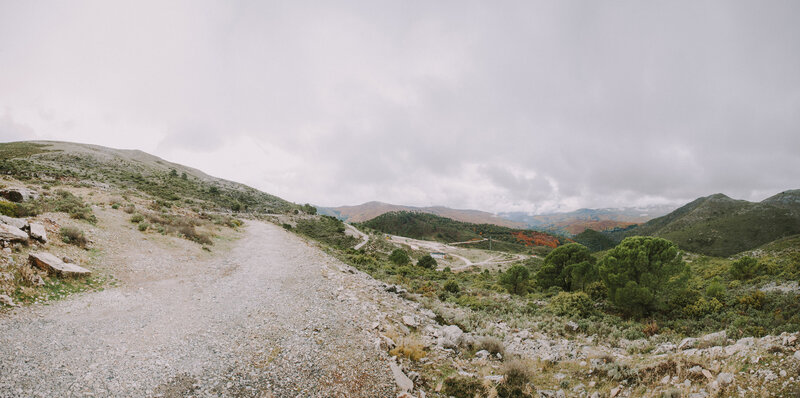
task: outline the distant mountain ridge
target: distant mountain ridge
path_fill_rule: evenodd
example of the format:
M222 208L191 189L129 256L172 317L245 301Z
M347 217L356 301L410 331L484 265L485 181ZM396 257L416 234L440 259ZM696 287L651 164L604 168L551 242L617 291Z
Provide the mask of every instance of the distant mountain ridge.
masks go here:
M736 200L720 193L699 198L666 215L629 229L606 233L617 242L627 236L642 235L659 236L674 242L683 249L707 255L726 256L752 249L780 238L800 233L800 190L790 190L779 193L760 202L751 202L744 200Z
M526 228L525 224L500 217L491 213L477 210L469 210L453 209L441 206L419 207L390 204L376 201L372 201L360 205L333 207L329 208L323 207L317 207L319 213L333 216L348 222L364 222L389 212L398 212L402 211L426 213L452 219L458 221L477 224L490 224L502 226L510 228Z
M654 205L656 206L636 207L591 209L583 208L570 212L535 215L519 212L500 213L499 216L522 223L533 229L550 231L558 233L565 233L576 235L587 229L603 231L629 227L636 224L643 223L652 219L666 214L676 208L670 205Z

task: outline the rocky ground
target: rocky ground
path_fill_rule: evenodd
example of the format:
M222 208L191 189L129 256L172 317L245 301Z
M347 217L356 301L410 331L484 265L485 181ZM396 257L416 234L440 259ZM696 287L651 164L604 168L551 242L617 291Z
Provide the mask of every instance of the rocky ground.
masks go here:
M209 254L184 247L186 242L161 236L149 237L133 230L107 238L105 266L113 269L119 260L120 287L84 294L51 304L22 307L0 315L0 396L396 396L396 388L386 354L375 347L372 326L379 314L378 303L364 300L360 292L371 292L394 300L390 293L366 286L354 291L348 287L361 284L363 276L352 274L340 263L303 240L272 224L249 222L242 235L226 252ZM100 212L101 224L114 224L113 216Z

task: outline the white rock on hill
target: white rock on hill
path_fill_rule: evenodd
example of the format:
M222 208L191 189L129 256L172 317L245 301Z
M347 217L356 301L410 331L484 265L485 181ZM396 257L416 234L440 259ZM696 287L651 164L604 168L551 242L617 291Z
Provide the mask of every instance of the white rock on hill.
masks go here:
M20 229L10 225L4 224L0 224L0 240L13 241L26 241L29 235Z
M31 238L39 241L43 243L47 243L47 236L45 227L41 224L37 223L31 223L29 227L30 231L29 233Z
M28 223L25 219L10 217L4 215L0 215L0 223L1 223L13 226L19 229L24 229L28 227Z
M82 276L89 275L91 271L77 265L70 263L66 263L57 257L49 253L43 252L29 253L29 259L32 265L36 266L50 273L62 276Z

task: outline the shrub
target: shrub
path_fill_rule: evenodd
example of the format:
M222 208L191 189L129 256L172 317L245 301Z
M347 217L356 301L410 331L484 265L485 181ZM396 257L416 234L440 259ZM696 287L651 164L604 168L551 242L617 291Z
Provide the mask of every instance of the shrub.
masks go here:
M730 267L729 272L731 276L735 279L740 280L745 280L750 279L757 275L759 270L759 264L755 258L745 256L740 259L733 262Z
M144 216L140 214L137 213L130 217L130 222L133 223L139 223L143 221L144 220Z
M283 223L282 226L283 228L287 230L291 230L292 228L292 226L291 225L287 223Z
M398 342L397 346L389 351L390 355L404 357L412 360L417 361L425 357L424 345L416 339L409 337L404 337Z
M458 283L454 280L451 279L446 282L443 287L445 291L455 294L459 293L460 291L460 287Z
M665 311L668 303L685 289L689 276L689 268L678 254L676 246L671 242L662 238L637 236L624 239L619 245L609 251L601 260L598 269L600 275L609 292L609 299L619 308L630 315L641 316L657 311Z
M138 230L143 232L147 230L149 227L149 223L145 222L142 222L138 224Z
M587 247L577 243L565 244L554 249L547 255L541 268L535 276L538 285L544 289L557 286L566 291L583 289L590 283L597 280L597 273L594 266L595 260Z
M527 293L529 284L530 274L528 268L522 265L514 265L501 275L499 282L509 293L514 294L523 295Z
M492 336L484 336L479 340L478 349L487 351L493 355L500 354L504 357L505 353L503 342L497 338Z
M446 379L443 383L442 393L447 396L451 396L457 398L463 398L486 397L488 393L486 388L481 381L475 378L463 376L455 376Z
M582 292L561 292L552 299L548 305L548 308L555 314L561 316L567 316L575 318L582 318L587 317L595 312L595 309L592 301L586 293Z
M88 242L82 230L72 227L62 227L60 230L60 234L63 242L65 243L74 245L83 248L85 248Z
M709 284L706 288L705 293L707 297L716 299L721 302L725 302L726 290L725 286L719 278L714 278Z
M7 201L3 200L0 200L0 214L7 216L14 217L18 216L17 215L17 205L12 202Z
M522 397L533 397L531 391L533 388L531 381L534 375L530 366L522 360L516 359L506 362L503 370L504 378L503 382L497 386L497 396L501 398Z
M433 257L429 255L424 256L418 260L417 265L424 268L431 269L435 269L438 265L436 261Z
M133 204L127 204L123 209L124 212L128 214L132 214L135 210L135 205Z
M408 264L411 261L406 251L398 248L398 249L393 250L389 257L389 260L396 265L400 266Z
M121 204L114 202L116 203L112 203L111 208L117 210L115 209L119 209L120 205Z

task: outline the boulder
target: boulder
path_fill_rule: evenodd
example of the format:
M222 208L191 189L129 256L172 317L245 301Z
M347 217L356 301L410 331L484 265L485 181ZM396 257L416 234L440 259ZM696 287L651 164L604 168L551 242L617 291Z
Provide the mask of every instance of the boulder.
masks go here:
M400 368L396 363L392 361L389 365L398 387L402 392L409 392L413 390L414 384L403 372Z
M727 340L727 334L725 330L723 330L718 332L712 333L702 336L700 340L707 346L717 346L724 345Z
M680 350L690 349L695 347L697 343L698 339L689 337L685 338L679 343L678 348Z
M46 271L51 274L55 274L59 276L83 276L88 275L92 272L73 263L66 263L57 257L49 253L43 252L35 252L29 254L29 261L35 266Z
M454 348L458 347L462 339L463 332L458 326L454 325L449 325L439 330L437 344L444 348Z
M491 354L486 350L481 350L475 353L475 357L481 359L487 359Z
M4 215L0 215L0 223L10 225L22 230L26 229L28 227L28 223L25 219L10 217Z
M10 296L2 294L0 294L0 304L2 304L13 307L15 305L12 298Z
M42 224L36 223L30 223L29 230L29 234L31 238L39 241L43 243L47 243L47 236L45 228Z
M403 323L407 326L413 327L417 327L419 325L416 319L412 316L408 315L403 315L402 318Z
M10 187L8 188L0 189L0 196L12 202L22 202L38 198L38 193L23 187Z
M718 375L716 380L719 386L726 386L730 384L734 381L734 376L732 373L724 372Z
M13 241L26 241L29 235L20 229L10 225L4 224L0 224L0 240Z

